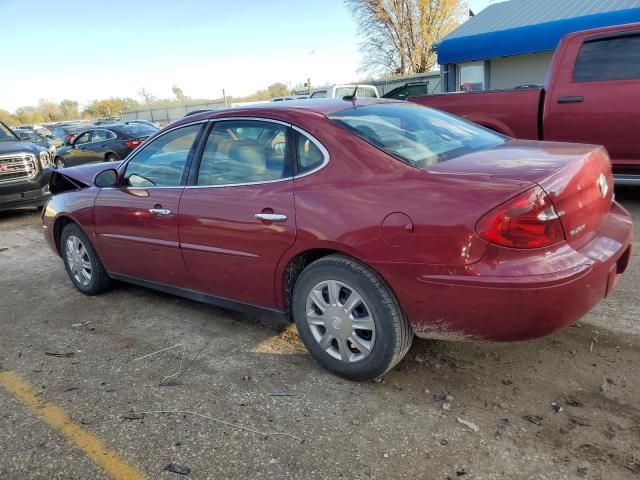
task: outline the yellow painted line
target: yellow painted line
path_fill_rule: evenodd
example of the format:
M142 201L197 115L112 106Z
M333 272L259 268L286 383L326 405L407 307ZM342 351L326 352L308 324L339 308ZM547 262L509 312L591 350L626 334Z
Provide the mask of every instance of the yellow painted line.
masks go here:
M71 421L62 409L50 403L44 401L37 396L27 382L15 373L3 370L0 374L0 385L18 399L30 410L50 426L62 433L71 444L79 448L97 465L106 471L113 479L122 480L136 480L146 478L143 474L120 458L117 453L107 448L101 440L80 426Z

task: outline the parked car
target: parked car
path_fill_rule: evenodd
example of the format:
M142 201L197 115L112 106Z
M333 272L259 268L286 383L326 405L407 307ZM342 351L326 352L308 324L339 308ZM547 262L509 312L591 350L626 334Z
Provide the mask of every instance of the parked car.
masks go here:
M397 87L382 95L382 99L383 98L402 100L406 100L410 97L416 96L429 95L429 80L424 82L409 82L403 85Z
M48 199L50 195L48 185L52 167L50 156L47 150L30 142L24 142L19 139L8 126L0 121L0 210L5 210L22 207L41 207Z
M120 160L126 157L130 152L143 143L145 139L156 133L160 129L144 124L138 123L102 125L82 132L73 140L57 150L55 157L55 163L58 168L96 162L111 162Z
M347 96L352 96L356 91L357 97L364 98L378 98L379 96L377 88L374 85L346 84L340 85L332 85L313 89L308 98L336 98L341 99Z
M578 142L604 145L611 156L615 181L620 184L640 185L640 118L637 100L640 96L640 63L637 58L640 47L640 24L628 24L573 33L563 38L556 50L543 88L521 88L510 90L444 94L409 98L414 102L456 114L493 130L515 138Z
M54 127L51 137L55 147L57 148L62 146L74 140L77 134L93 126L92 124L62 124Z
M114 278L212 304L295 321L300 336L314 358L331 371L351 379L376 379L399 362L409 349L413 335L430 338L490 341L522 340L542 336L575 322L612 291L629 262L632 225L629 214L613 199L611 168L605 149L595 146L513 140L448 114L407 102L379 100L307 100L256 105L186 117L161 131L122 162L56 170L50 183L54 195L43 215L44 232L52 249L61 256L72 283L83 293L93 295L107 290Z
M147 120L138 119L134 120L124 120L118 123L122 123L126 125L133 124L140 124L149 126L158 129L158 127L152 122Z
M55 154L56 149L52 140L41 135L34 130L18 128L13 128L14 133L18 136L21 141L25 142L29 142L39 146L48 150L51 159Z
M271 100L272 102L283 101L297 100L309 98L309 95L290 95L288 96L281 96L273 97Z

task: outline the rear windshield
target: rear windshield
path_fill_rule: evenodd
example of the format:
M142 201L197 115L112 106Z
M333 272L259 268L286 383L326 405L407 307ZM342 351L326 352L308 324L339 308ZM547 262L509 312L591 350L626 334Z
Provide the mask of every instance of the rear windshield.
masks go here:
M150 136L156 133L159 129L155 127L149 125L137 123L133 123L123 126L119 126L116 130L122 133L127 136L134 137L143 137Z
M423 168L476 151L497 146L505 142L506 137L477 126L462 119L419 105L408 103L391 103L360 106L336 112L327 117L361 138L398 159L415 167Z

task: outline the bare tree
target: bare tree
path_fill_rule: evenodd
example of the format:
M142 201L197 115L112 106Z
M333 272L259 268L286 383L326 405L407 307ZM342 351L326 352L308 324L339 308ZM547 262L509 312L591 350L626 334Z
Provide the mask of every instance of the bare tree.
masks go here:
M157 99L151 92L147 90L143 86L138 92L138 93L142 98L147 106L157 100Z
M351 11L359 26L359 33L363 40L360 46L363 53L363 70L370 72L375 70L390 71L400 74L428 72L436 64L436 56L432 49L432 45L460 24L464 10L461 0L345 0L346 5Z

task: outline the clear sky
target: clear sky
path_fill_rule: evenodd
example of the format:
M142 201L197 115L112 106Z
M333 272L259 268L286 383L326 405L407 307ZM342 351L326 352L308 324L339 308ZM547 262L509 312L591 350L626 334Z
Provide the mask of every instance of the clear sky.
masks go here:
M142 86L158 97L172 97L171 87L176 83L189 97L220 98L224 87L227 95L242 96L275 82L296 85L310 76L313 84L350 81L361 78L356 24L341 0L113 0L100 2L89 0L0 0L0 40L3 47L0 66L0 108L12 111L21 106L35 105L40 97L56 101L68 98L85 104L91 100L113 96L138 97L137 92ZM469 4L476 14L491 0L470 0Z

